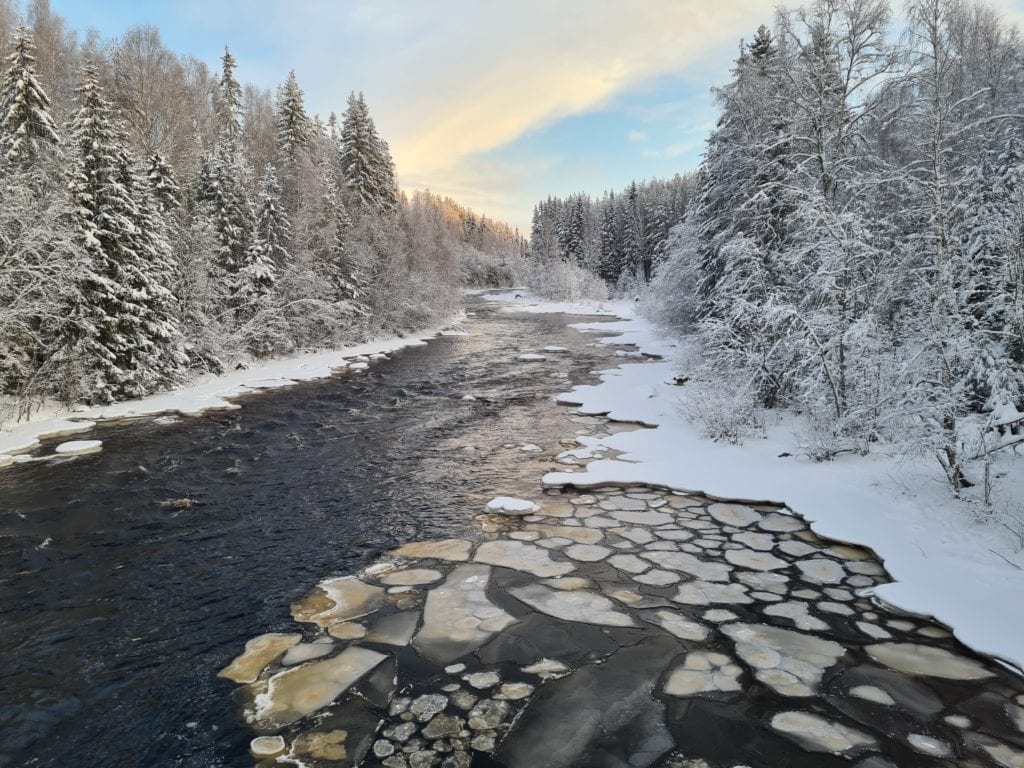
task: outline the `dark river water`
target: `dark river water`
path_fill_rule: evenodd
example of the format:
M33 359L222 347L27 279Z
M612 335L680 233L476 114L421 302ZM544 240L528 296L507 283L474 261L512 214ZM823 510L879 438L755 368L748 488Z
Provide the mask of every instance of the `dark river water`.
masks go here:
M563 316L513 315L474 305L477 315L465 321L471 336L447 336L398 353L361 374L349 374L241 399L243 409L165 423L150 419L100 427L85 437L103 439L103 452L57 463L37 463L0 470L0 766L248 766L249 731L242 727L230 683L215 676L256 633L292 629L289 605L325 576L356 570L388 546L411 539L476 535L472 519L491 496L536 486L564 432L551 397L607 362L610 353L568 327ZM574 353L539 363L516 363L515 356L547 344L568 346ZM543 455L519 452L522 441L544 446ZM178 510L165 502L187 497L196 503Z

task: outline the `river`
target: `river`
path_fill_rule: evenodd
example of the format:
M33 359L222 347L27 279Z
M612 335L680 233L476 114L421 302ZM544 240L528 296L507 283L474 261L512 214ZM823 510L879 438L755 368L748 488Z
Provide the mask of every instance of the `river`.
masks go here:
M253 634L290 627L289 605L325 575L353 572L386 548L406 540L478 535L471 519L494 493L534 487L565 434L550 395L594 378L588 372L607 363L610 353L554 315L512 315L478 303L464 325L470 336L444 336L372 364L369 370L241 398L242 409L180 419L147 419L102 425L85 437L104 441L101 454L0 469L0 766L248 766L249 731L241 726L230 683L214 676ZM517 362L516 355L548 344L565 346L573 352L538 364ZM527 454L518 449L526 441L544 446L545 453ZM193 503L181 509L172 502L188 498Z

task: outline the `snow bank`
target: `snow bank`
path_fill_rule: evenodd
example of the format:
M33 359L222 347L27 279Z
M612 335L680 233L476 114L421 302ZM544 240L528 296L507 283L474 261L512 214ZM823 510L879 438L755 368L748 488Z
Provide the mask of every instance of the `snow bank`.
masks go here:
M627 301L606 301L595 304L560 302L548 302L533 295L524 289L503 292L483 294L482 299L489 301L502 303L501 311L543 314L561 313L582 315L630 317L634 315L634 303Z
M587 446L590 452L611 449L622 453L617 458L594 461L581 471L550 473L543 478L546 485L572 484L581 487L612 483L648 483L725 498L782 503L810 522L820 535L873 548L895 581L877 588L874 595L901 611L934 617L951 628L962 642L977 650L1024 668L1024 611L1020 608L1024 587L1024 572L1011 563L1024 560L993 527L978 524L965 504L952 498L939 472L928 458L901 461L884 455L845 456L827 464L780 454L793 452L793 424L781 421L769 429L767 438L737 446L711 442L683 416L681 407L687 388L674 385L676 367L669 361L625 364L602 373L599 385L579 386L559 397L560 402L578 405L581 414L608 414L613 419L658 427L618 433ZM647 321L633 317L630 306L629 318L614 322L583 323L572 326L584 332L602 331L622 334L600 340L608 345L635 344L642 352L669 358L679 351L677 345L659 334ZM549 311L569 311L563 305Z
M111 405L77 409L73 412L51 409L40 412L33 420L0 428L0 457L26 453L38 448L41 441L87 431L94 428L96 421L147 416L168 412L193 415L213 410L229 410L241 407L227 399L243 394L289 386L302 382L328 377L338 370L350 367L357 370L368 367L366 361L406 347L417 346L438 335L441 327L449 327L448 323L410 337L375 341L349 347L315 353L290 356L259 362L246 369L233 371L217 376L205 376L178 389ZM0 467L12 463L0 458ZM351 358L362 360L350 365Z

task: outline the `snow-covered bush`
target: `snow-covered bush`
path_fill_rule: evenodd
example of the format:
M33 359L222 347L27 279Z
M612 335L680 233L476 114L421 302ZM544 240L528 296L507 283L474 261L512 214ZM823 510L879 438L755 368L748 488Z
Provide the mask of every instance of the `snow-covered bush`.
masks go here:
M641 294L640 313L657 324L677 332L685 332L691 329L696 319L698 307L699 267L697 260L697 245L692 227L684 223L673 228L670 232L665 248L666 258L656 269L653 280Z
M680 405L683 415L691 421L701 424L704 435L712 440L741 445L746 439L763 436L765 423L763 410L755 405L748 389L749 383L739 379L723 376L721 372L705 368L698 369L685 386L685 396Z
M552 301L574 302L607 300L609 296L608 285L596 275L578 265L557 259L530 261L524 271L523 282L534 294Z
M512 286L515 280L515 274L513 265L504 254L490 254L480 251L468 244L461 244L454 249L461 285L472 288L498 288Z

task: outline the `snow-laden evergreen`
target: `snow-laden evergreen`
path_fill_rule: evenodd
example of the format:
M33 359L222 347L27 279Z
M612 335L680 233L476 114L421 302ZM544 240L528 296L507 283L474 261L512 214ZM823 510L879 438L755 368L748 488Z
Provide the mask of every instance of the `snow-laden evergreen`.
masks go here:
M370 116L363 93L349 95L340 133L340 160L348 199L355 210L386 215L395 212L398 202L398 190L393 161L386 143L379 136L373 120Z
M312 128L310 119L305 110L303 90L299 87L294 69L278 90L276 105L277 150L282 161L294 159L295 155L312 136Z
M598 274L604 281L625 291L632 291L650 281L655 263L663 259L665 244L671 228L682 220L693 190L693 177L678 175L671 179L632 184L622 193L609 192L596 200L583 193L574 194L564 199L550 197L534 206L529 253L534 268L543 271L544 265L560 270L563 265L577 266Z
M50 110L50 101L35 75L35 46L30 28L22 26L17 29L14 41L14 51L8 59L8 66L0 91L0 165L9 169L29 166L36 160L46 145L59 144L58 132Z
M68 184L74 207L72 230L85 255L81 276L66 296L67 312L58 333L57 354L61 362L65 388L90 402L109 402L127 397L138 397L173 382L185 366L181 337L167 284L174 271L169 244L161 238L157 206L124 146L124 136L109 102L102 95L95 66L86 63L78 93L79 108L69 127L69 144L75 166Z
M15 31L7 70L0 88L0 341L0 391L23 393L35 384L44 355L47 327L58 313L57 293L62 282L74 273L74 248L67 229L68 202L61 196L48 195L48 187L62 180L62 168L59 139L49 100L36 76L35 48L31 30L22 26Z
M241 86L234 74L237 64L227 45L221 60L222 67L218 93L218 114L222 139L227 144L228 150L233 156L240 150L242 128L243 104L243 95Z

